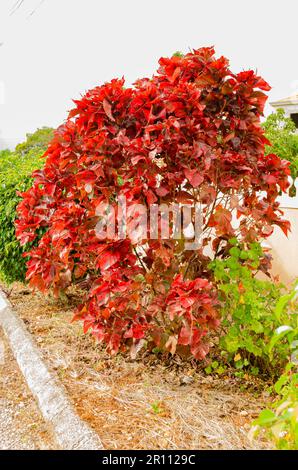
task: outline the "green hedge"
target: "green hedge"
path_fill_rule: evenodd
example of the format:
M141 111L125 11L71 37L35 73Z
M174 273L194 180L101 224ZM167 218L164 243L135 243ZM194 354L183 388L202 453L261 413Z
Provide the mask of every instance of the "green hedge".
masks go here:
M16 217L16 208L20 200L16 193L18 191L25 191L31 186L32 182L31 175L34 170L43 166L43 159L41 158L53 134L53 130L49 128L43 128L38 130L33 134L27 134L27 140L23 143L18 145L14 151L5 150L0 152L0 275L2 279L9 283L19 280L23 281L25 277L26 267L26 260L23 256L24 252L28 251L30 244L21 248L15 236L15 228L14 224Z
M268 138L272 145L271 146L267 145L265 150L266 154L274 153L278 155L280 158L288 160L290 164L291 175L294 181L298 178L298 136L296 133L296 128L294 123L291 118L287 118L283 109L278 109L276 112L269 115L263 125L265 132L265 136ZM293 197L297 196L294 184L289 191L289 195Z

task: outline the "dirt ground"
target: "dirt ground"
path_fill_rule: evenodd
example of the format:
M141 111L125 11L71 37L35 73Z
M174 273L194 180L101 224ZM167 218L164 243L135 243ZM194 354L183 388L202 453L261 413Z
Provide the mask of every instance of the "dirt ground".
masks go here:
M8 298L33 335L50 369L54 369L65 386L80 416L85 420L98 432L105 448L112 449L261 449L268 448L268 444L260 439L252 441L247 437L251 422L259 413L268 397L263 391L263 384L247 383L227 375L216 378L207 375L194 363L184 363L178 359L162 361L154 355L133 361L120 355L112 358L94 340L90 335L84 335L80 323L71 323L73 307L78 300L78 293L71 295L67 303L37 294L33 295L27 288L20 284L15 284Z
M12 449L16 450L57 449L58 447L49 428L44 422L37 405L24 381L23 377L13 356L6 339L0 328L0 450Z

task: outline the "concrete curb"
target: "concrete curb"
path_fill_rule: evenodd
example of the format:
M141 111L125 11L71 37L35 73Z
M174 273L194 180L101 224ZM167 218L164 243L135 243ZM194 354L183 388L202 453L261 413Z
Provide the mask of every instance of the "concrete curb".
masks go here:
M32 337L26 328L24 323L13 310L10 304L2 292L0 290L0 323L8 340L18 364L33 395L37 400L41 413L46 421L50 423L53 429L57 442L62 449L71 450L80 450L84 449L97 450L102 450L103 446L97 434L84 422L79 418L67 397L65 389L48 369L43 360L40 352L35 345Z

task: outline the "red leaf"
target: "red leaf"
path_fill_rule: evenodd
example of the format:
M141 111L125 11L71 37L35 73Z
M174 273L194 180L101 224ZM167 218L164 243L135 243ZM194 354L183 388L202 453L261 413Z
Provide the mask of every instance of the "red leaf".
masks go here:
M118 252L113 252L107 251L105 252L99 256L98 263L98 265L101 271L105 271L107 270L120 260L120 253Z
M154 204L158 199L156 195L155 195L153 191L149 190L145 192L148 205Z
M115 121L115 118L113 117L111 104L105 99L103 101L103 107L106 114L109 118L111 121Z
M229 210L222 207L222 205L218 205L215 210L213 214L211 216L208 224L210 227L214 227L216 228L216 232L218 236L226 234L232 234L233 231L231 226L232 214Z
M184 346L191 344L192 334L189 325L186 325L182 327L179 334L178 344L182 345L186 345Z
M155 189L156 194L161 197L166 196L169 192L170 191L166 188L162 186L159 186L161 187Z
M186 169L185 168L184 173L186 177L189 181L191 185L195 188L199 186L204 180L204 178L201 173L197 170L193 169L193 170Z
M199 360L203 360L206 356L208 353L210 348L208 344L200 342L198 342L191 346L191 352L195 358Z

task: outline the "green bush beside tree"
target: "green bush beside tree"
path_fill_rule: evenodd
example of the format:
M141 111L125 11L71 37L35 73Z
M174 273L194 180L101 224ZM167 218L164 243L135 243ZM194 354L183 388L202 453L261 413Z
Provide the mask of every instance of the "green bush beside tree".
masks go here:
M0 275L2 279L9 283L16 281L23 281L25 277L26 267L26 259L22 255L30 248L29 244L25 246L21 247L15 236L15 228L14 224L16 217L16 208L21 198L16 193L25 191L31 186L32 182L31 175L33 171L43 166L43 160L41 157L53 135L53 129L45 127L38 130L32 134L28 134L26 141L18 145L14 151L4 150L0 152Z
M291 175L293 179L293 184L289 191L289 195L293 197L296 195L295 184L294 186L295 181L298 176L298 134L296 134L296 128L294 123L291 119L286 117L283 109L278 109L277 112L270 114L263 125L267 139L271 142L271 146L267 145L264 150L266 154L274 153L283 159L290 161L291 165L290 164Z

